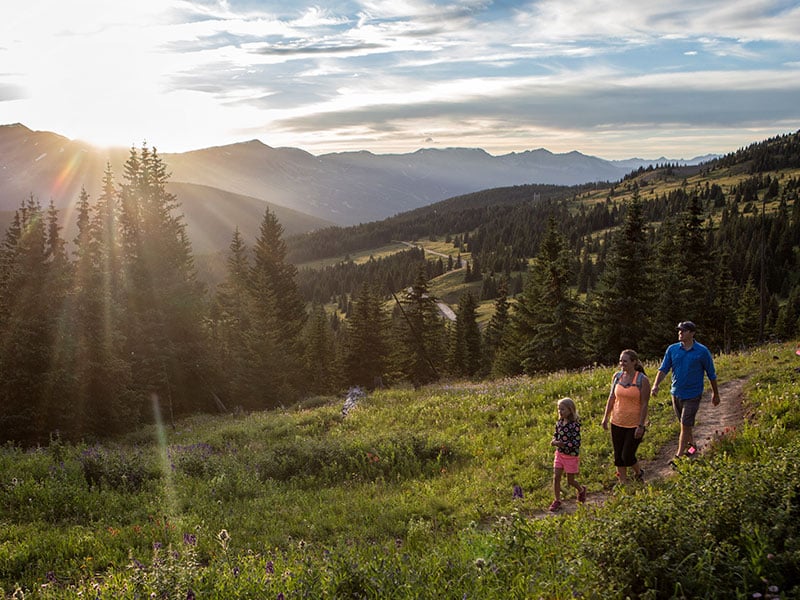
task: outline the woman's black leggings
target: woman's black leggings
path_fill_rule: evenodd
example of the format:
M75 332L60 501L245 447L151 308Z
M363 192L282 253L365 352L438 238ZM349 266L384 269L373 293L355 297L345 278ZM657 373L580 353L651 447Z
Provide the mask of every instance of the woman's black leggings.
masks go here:
M635 438L636 427L632 428L621 427L611 424L611 435L614 452L614 463L616 467L630 467L637 463L636 452L643 438Z

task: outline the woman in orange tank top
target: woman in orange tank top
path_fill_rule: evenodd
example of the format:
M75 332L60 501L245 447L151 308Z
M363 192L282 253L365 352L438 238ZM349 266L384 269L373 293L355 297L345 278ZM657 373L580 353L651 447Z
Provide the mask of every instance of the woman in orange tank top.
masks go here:
M635 481L644 481L644 472L638 463L636 452L645 432L650 392L650 384L636 352L627 348L621 353L619 362L621 370L614 374L602 424L603 428L607 430L610 421L615 465L617 469L617 476L620 483L627 482L628 468L632 468Z

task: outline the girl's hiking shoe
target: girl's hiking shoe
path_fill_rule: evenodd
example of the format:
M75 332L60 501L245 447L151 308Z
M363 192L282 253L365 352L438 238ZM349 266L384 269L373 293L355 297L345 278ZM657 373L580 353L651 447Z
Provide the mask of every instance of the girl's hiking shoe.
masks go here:
M559 500L554 500L551 504L549 508L550 513L551 512L555 512L559 510L561 506L561 501Z
M587 489L585 485L583 485L577 496L578 502L583 503L586 501L586 497Z

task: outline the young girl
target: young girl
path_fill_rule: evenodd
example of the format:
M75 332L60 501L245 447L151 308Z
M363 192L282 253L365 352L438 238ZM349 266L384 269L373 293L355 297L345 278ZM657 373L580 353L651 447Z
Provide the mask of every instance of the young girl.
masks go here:
M580 424L575 403L571 398L562 398L558 403L558 420L555 427L555 433L550 445L556 447L554 462L554 478L553 482L555 498L548 510L555 512L561 507L561 475L566 471L568 484L576 489L578 502L585 503L586 495L586 487L579 484L576 480L576 476L579 472L579 452L581 441Z

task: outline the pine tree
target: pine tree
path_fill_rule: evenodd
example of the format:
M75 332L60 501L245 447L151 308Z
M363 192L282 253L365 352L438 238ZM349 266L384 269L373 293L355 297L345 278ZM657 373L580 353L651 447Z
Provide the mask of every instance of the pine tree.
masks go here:
M700 197L696 194L691 196L689 206L684 216L682 227L678 233L678 259L682 276L673 288L684 311L683 319L691 319L704 329L709 339L715 337L712 308L716 294L716 274L714 270L714 257L709 252L707 245L708 230L704 223L703 208Z
M17 210L0 255L0 284L2 288L2 308L0 312L0 417L0 437L5 440L32 442L45 441L69 412L69 398L60 396L66 377L64 356L68 354L69 337L65 335L63 323L69 274L58 229L55 208L44 214L37 200L30 196Z
M168 178L166 167L155 150L143 146L140 152L132 149L124 171L124 178L120 191L120 216L121 260L123 268L124 308L125 323L122 327L131 361L133 380L142 409L149 404L151 397L157 398L163 411L171 418L177 413L188 412L209 406L212 398L204 374L212 368L207 362L207 343L202 327L203 303L203 286L197 281L191 250L177 198L166 190Z
M304 388L309 393L320 394L335 391L338 383L336 357L332 332L327 314L322 306L318 305L312 308L310 316L306 323L304 335L305 342L303 346L305 350L303 363L306 382Z
M744 348L752 345L759 341L759 295L758 290L752 279L748 279L747 283L741 292L736 311L737 323L738 341Z
M237 405L243 408L261 410L290 404L298 398L298 392L293 383L293 375L297 372L300 356L295 352L296 344L283 339L281 333L282 325L278 316L278 302L270 286L266 284L263 277L255 277L250 282L252 298L249 316L251 325L245 332L242 396L236 399Z
M388 317L383 307L383 303L376 291L364 283L354 299L352 313L347 321L347 342L345 346L344 367L347 385L356 385L371 389L387 375L389 358L388 329Z
M217 365L225 365L224 371L225 375L216 387L223 395L230 399L233 406L256 404L249 400L250 392L246 366L248 362L247 351L247 341L252 325L251 309L254 301L250 290L250 264L246 245L237 226L233 235L226 261L227 265L227 274L225 280L218 286L211 313L211 324L212 358Z
M521 368L529 374L543 371L577 367L585 362L579 316L580 306L570 288L570 259L564 238L557 230L555 220L551 218L541 248L532 268L522 294L512 315L511 340L504 353L507 357L509 351L517 355Z
M680 283L684 276L683 265L679 258L677 232L677 227L673 219L667 219L662 224L659 231L659 241L656 248L655 267L653 278L654 299L650 334L646 336L642 350L644 356L662 353L666 345L676 341L675 328L680 321L690 319L686 314L682 295L679 291Z
M632 348L644 353L643 343L650 326L652 300L649 261L650 252L641 201L637 193L628 204L625 220L614 237L606 259L606 265L594 295L590 311L591 337L590 343L594 359L604 364L615 364L621 350Z
M297 268L286 260L286 245L283 239L283 227L273 212L267 209L260 227L253 251L254 260L253 275L260 278L273 292L278 303L278 317L283 325L283 335L288 339L296 341L299 333L302 329L306 319L304 304L299 294L295 280L297 273Z
M302 358L303 354L301 333L306 320L306 313L295 282L296 268L286 261L286 247L282 237L283 229L273 212L266 210L253 250L253 264L250 277L250 288L253 299L253 325L249 347L255 354L251 359L251 368L249 380L261 397L260 401L265 407L281 405L294 400L305 387L302 369Z
M590 253L589 248L586 244L582 249L581 258L581 264L578 279L578 286L577 290L579 294L585 294L592 290L595 286L595 272Z
M477 301L471 291L466 291L460 297L455 324L451 333L449 369L451 373L457 376L474 377L482 367L481 342L481 334L477 322Z
M717 333L716 340L723 352L729 352L733 349L734 339L737 335L737 320L735 311L730 308L737 305L739 294L739 290L728 265L729 259L727 252L723 252L720 258L720 263L717 269L719 276L717 284L717 293L713 310L713 319L714 329Z
M441 361L444 355L445 337L445 329L437 307L435 298L430 294L424 266L419 269L415 282L403 296L401 302L401 315L395 319L397 343L396 360L400 373L416 387L432 382L439 378L439 370L436 366L436 361Z
M782 340L788 340L796 337L800 330L800 285L795 285L790 292L786 302L779 308L775 326L774 325L775 335Z
M494 304L494 311L490 320L486 327L484 334L484 352L486 364L492 373L498 373L500 370L494 368L495 357L500 353L501 347L509 321L509 313L510 305L508 297L508 280L504 275L500 281L498 288L498 294Z

